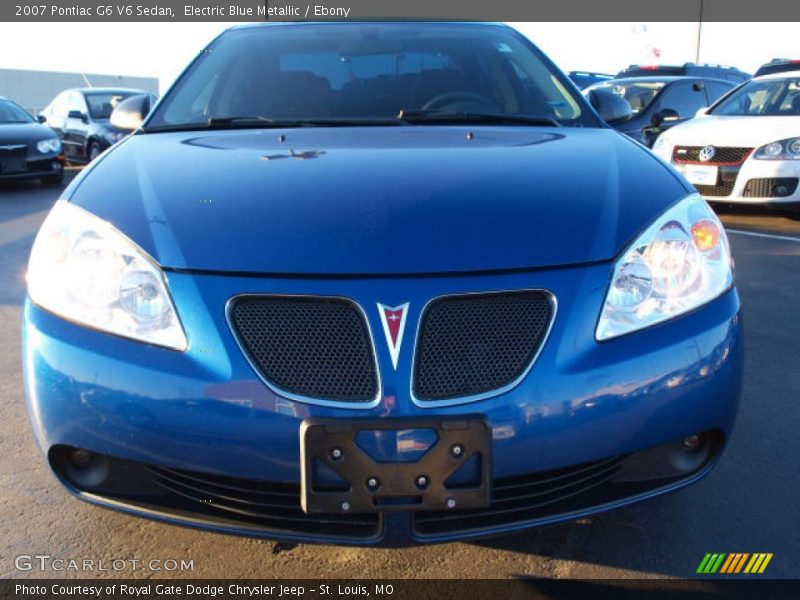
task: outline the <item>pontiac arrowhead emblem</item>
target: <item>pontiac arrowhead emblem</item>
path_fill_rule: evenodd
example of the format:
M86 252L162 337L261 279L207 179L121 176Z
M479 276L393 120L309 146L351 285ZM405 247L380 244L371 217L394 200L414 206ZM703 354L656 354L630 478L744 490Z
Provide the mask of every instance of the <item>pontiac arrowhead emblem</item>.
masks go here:
M386 306L377 302L378 309L386 340L392 360L393 367L396 371L406 323L407 311L410 303L406 303L395 307Z

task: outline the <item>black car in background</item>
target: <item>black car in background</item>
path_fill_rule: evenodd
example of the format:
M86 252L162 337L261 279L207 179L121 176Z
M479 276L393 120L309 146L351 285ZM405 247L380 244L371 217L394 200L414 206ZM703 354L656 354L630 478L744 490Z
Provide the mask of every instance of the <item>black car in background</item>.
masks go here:
M147 94L144 90L116 88L82 88L65 90L58 95L39 115L58 133L63 145L66 158L69 162L87 163L112 145L131 132L114 127L109 121L112 111L119 103L133 96Z
M701 63L685 63L681 65L632 65L616 74L615 79L638 77L669 76L684 76L714 79L728 81L738 84L752 79L750 74L742 71L735 67L722 65Z
M775 58L771 61L761 66L755 73L754 77L759 77L763 75L800 70L800 60L796 59Z
M610 80L614 78L613 75L607 74L584 71L570 71L568 76L578 88L582 90L591 85L601 82Z
M0 182L11 180L32 179L37 178L48 184L59 184L63 178L63 165L62 146L55 132L48 127L39 123L22 107L8 99L0 97Z
M657 76L653 77L635 77L618 79L596 84L583 91L590 100L593 90L602 90L612 92L626 99L631 106L632 116L628 119L611 123L611 126L650 148L658 136L667 129L694 117L700 109L707 107L736 86L735 82L722 80L694 77L668 76Z

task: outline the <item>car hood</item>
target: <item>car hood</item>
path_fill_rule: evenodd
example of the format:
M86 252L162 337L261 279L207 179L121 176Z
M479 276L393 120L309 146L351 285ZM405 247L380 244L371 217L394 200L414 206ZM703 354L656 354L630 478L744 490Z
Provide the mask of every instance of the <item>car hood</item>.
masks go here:
M31 144L43 140L56 138L57 136L53 130L41 124L32 122L30 123L0 123L0 146L18 144Z
M670 142L677 145L698 146L710 145L740 147L757 147L775 141L800 135L800 116L770 116L758 117L716 116L710 115L697 118L671 128L665 135Z
M670 170L644 149L610 129L397 126L393 127L275 129L138 134L117 145L69 189L70 200L109 221L154 257L163 266L178 269L275 274L409 274L466 272L547 267L612 259L641 228L689 190Z

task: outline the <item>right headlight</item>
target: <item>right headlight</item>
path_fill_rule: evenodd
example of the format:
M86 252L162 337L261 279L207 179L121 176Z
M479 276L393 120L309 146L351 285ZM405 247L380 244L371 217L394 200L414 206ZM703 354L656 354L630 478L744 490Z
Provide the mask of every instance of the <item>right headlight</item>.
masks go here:
M784 140L776 141L757 148L753 156L757 160L800 160L800 138L790 138Z
M645 230L625 251L615 265L611 281L596 331L596 340L603 341L654 325L690 311L718 297L733 285L732 265L728 241L721 223L707 203L698 195L692 194L669 209Z
M187 349L187 340L171 298L163 272L148 254L107 222L67 201L56 202L37 235L32 249L26 276L29 298L39 306L66 319L91 328L159 346L180 350Z

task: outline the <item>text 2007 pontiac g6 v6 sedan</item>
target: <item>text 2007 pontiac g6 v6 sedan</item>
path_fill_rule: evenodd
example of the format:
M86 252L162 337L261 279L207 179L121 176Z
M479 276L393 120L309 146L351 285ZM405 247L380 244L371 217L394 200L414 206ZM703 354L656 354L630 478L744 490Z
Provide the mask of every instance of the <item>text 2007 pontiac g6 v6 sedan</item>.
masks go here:
M55 475L71 492L90 502L157 519L237 534L326 543L396 545L438 542L511 531L602 511L677 489L706 475L721 455L733 426L741 383L742 357L738 300L726 235L711 209L676 172L599 119L625 113L621 98L599 94L588 104L559 70L521 35L503 25L455 23L254 24L225 32L198 56L133 135L110 150L72 182L46 220L31 251L23 332L26 396L35 435ZM142 119L138 99L118 106L117 119Z

